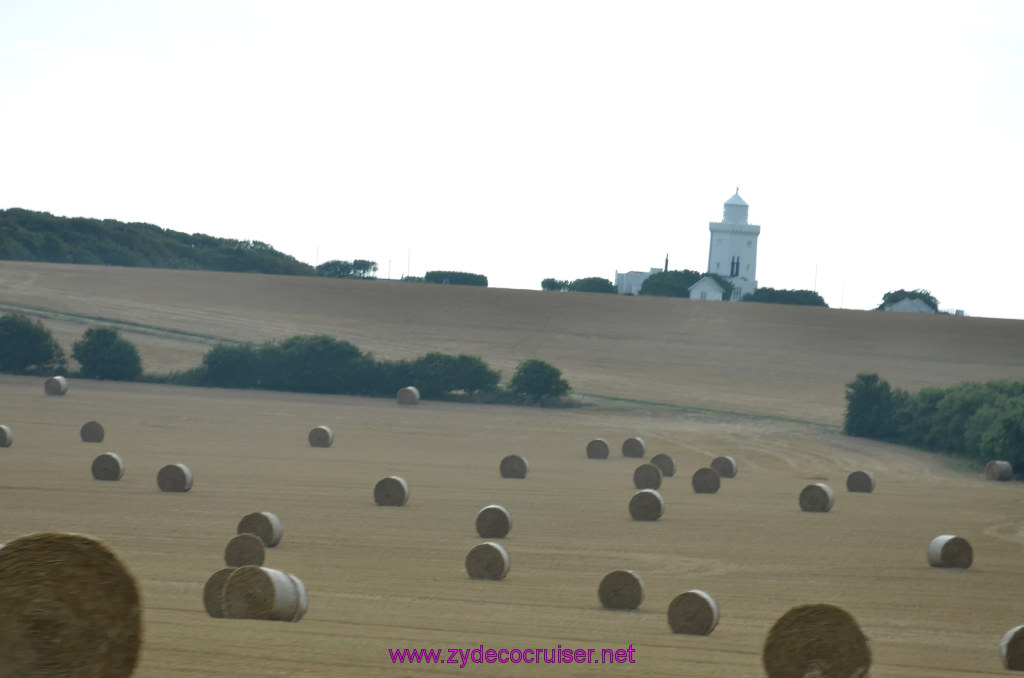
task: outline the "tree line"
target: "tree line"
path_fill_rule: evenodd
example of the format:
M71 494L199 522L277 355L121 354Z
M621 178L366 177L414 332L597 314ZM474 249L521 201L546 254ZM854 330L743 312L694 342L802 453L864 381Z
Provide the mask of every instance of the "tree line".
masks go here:
M198 367L166 375L144 375L137 348L112 327L88 328L81 339L75 342L71 357L81 365L76 375L88 378L130 381L141 380L196 386L393 397L402 386L417 386L422 398L517 404L562 405L571 388L558 369L542 360L532 359L519 363L508 385L501 384L501 375L477 356L431 352L412 360L377 359L348 342L324 335L297 335L284 340L259 343L220 343L208 350ZM0 372L40 375L69 372L66 354L45 325L22 314L10 313L0 316Z
M1024 381L997 380L981 383L969 382L946 388L924 388L915 393L893 387L875 373L860 373L846 388L847 407L844 419L844 432L850 435L869 438L962 456L982 464L995 459L1009 461L1017 472L1024 472Z

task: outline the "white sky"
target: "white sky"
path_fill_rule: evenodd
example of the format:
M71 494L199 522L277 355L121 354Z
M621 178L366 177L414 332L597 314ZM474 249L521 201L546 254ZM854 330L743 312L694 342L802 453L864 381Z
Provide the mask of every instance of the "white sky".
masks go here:
M776 288L817 289L832 307L872 308L888 290L928 288L946 309L964 309L968 315L1024 318L1020 268L1024 246L1021 189L1024 184L1024 1L743 2L336 0L3 0L0 17L0 208L19 207L65 215L147 222L173 230L263 241L306 262L359 258L377 261L381 278L451 269L486 274L492 287L538 289L543 278L573 279L662 266L667 252L672 269L706 270L710 221L718 221L737 184L759 226L758 283Z

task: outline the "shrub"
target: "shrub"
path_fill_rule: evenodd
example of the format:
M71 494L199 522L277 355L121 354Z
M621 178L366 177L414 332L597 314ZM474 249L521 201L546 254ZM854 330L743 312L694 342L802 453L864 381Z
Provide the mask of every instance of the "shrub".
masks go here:
M433 352L420 357L408 364L408 370L413 385L419 389L421 396L426 399L439 398L452 393L461 391L468 394L480 391L487 392L496 390L501 375L487 366L479 357L462 354L455 356Z
M130 381L139 379L142 373L141 360L134 344L120 336L117 330L112 328L89 328L73 347L72 356L81 366L81 375L87 378Z
M440 284L465 285L488 287L488 280L485 275L453 271L428 271L423 278L424 282Z
M47 328L38 321L34 321L22 314L10 313L0 316L0 372L41 374L51 372L66 371L66 361L64 352Z
M570 388L568 383L561 375L561 371L548 363L537 359L530 359L522 363L517 367L510 384L511 392L528 402L559 398L567 394Z
M849 435L879 439L886 439L894 436L893 403L893 394L888 382L881 380L877 374L860 373L853 382L847 384L846 399L848 403L844 424L844 432Z

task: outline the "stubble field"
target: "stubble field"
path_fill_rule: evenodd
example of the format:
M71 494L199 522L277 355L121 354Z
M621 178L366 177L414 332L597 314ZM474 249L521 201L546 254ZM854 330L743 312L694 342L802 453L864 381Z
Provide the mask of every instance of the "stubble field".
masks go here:
M428 402L402 408L390 400L72 380L65 397L44 397L41 379L0 375L0 420L14 429L15 443L0 452L3 540L54 529L92 534L109 544L134 574L144 602L144 644L135 676L539 675L760 676L763 639L775 620L796 604L826 602L850 611L870 640L874 676L1004 676L996 647L1003 632L1024 621L1020 562L1024 551L1024 487L995 482L934 455L840 435L844 385L859 371L877 371L896 386L908 388L1024 375L1024 322L973 318L913 317L867 312L447 287L380 281L346 281L3 262L0 266L0 311L19 310L43 319L65 347L102 318L138 345L148 372L191 368L217 340L277 340L299 333L327 333L386 358L410 358L434 350L478 355L509 377L518 361L539 357L560 367L586 406L559 410ZM299 624L213 619L203 610L202 590L243 514L269 510L282 518L284 539L267 553L267 565L296 574L309 589L309 612ZM635 648L633 665L391 664L392 648L479 648ZM632 522L627 510L636 460L622 458L617 446L634 434L646 440L648 452L675 456L679 471L662 485L667 511L657 523ZM502 503L512 514L510 575L501 582L472 581L464 572L464 555L479 541L473 522L480 507ZM694 587L711 593L722 611L719 626L706 638L671 634L665 616L671 598ZM646 598L637 612L606 612L597 601L597 585L614 569L633 569L646 583ZM939 534L958 534L974 545L975 563L966 571L928 567L927 544ZM697 495L689 475L723 453L736 457L740 472L713 495ZM377 507L372 486L387 475L402 475L412 488L409 503L400 509ZM167 463L185 463L196 476L191 493L165 494L156 489L156 472ZM836 492L835 508L825 515L800 512L796 497L811 482L827 482ZM92 481L88 465L101 450L118 452L127 471L118 484ZM497 463L510 452L528 458L531 472L524 480L501 479ZM878 488L871 495L846 492L845 476L859 468L873 472ZM336 442L330 449L309 448L305 434L317 424L333 428ZM88 420L102 421L108 435L101 445L82 443L78 428ZM611 459L587 460L583 448L595 436L612 443Z

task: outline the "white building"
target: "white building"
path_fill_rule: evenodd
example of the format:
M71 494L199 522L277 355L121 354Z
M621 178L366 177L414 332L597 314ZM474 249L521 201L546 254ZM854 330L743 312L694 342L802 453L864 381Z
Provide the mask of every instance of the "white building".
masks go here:
M704 276L689 288L689 298L697 300L707 300L722 301L725 290L715 279L709 276Z
M663 269L657 268L651 268L649 272L643 272L633 271L626 273L615 272L615 284L618 294L627 294L638 295L645 280L652 275L663 271Z
M734 285L732 299L737 300L745 294L754 292L757 288L756 272L757 242L761 226L748 224L748 205L739 195L737 187L736 194L724 203L724 213L722 222L713 222L709 223L710 235L709 257L707 272L718 274Z

